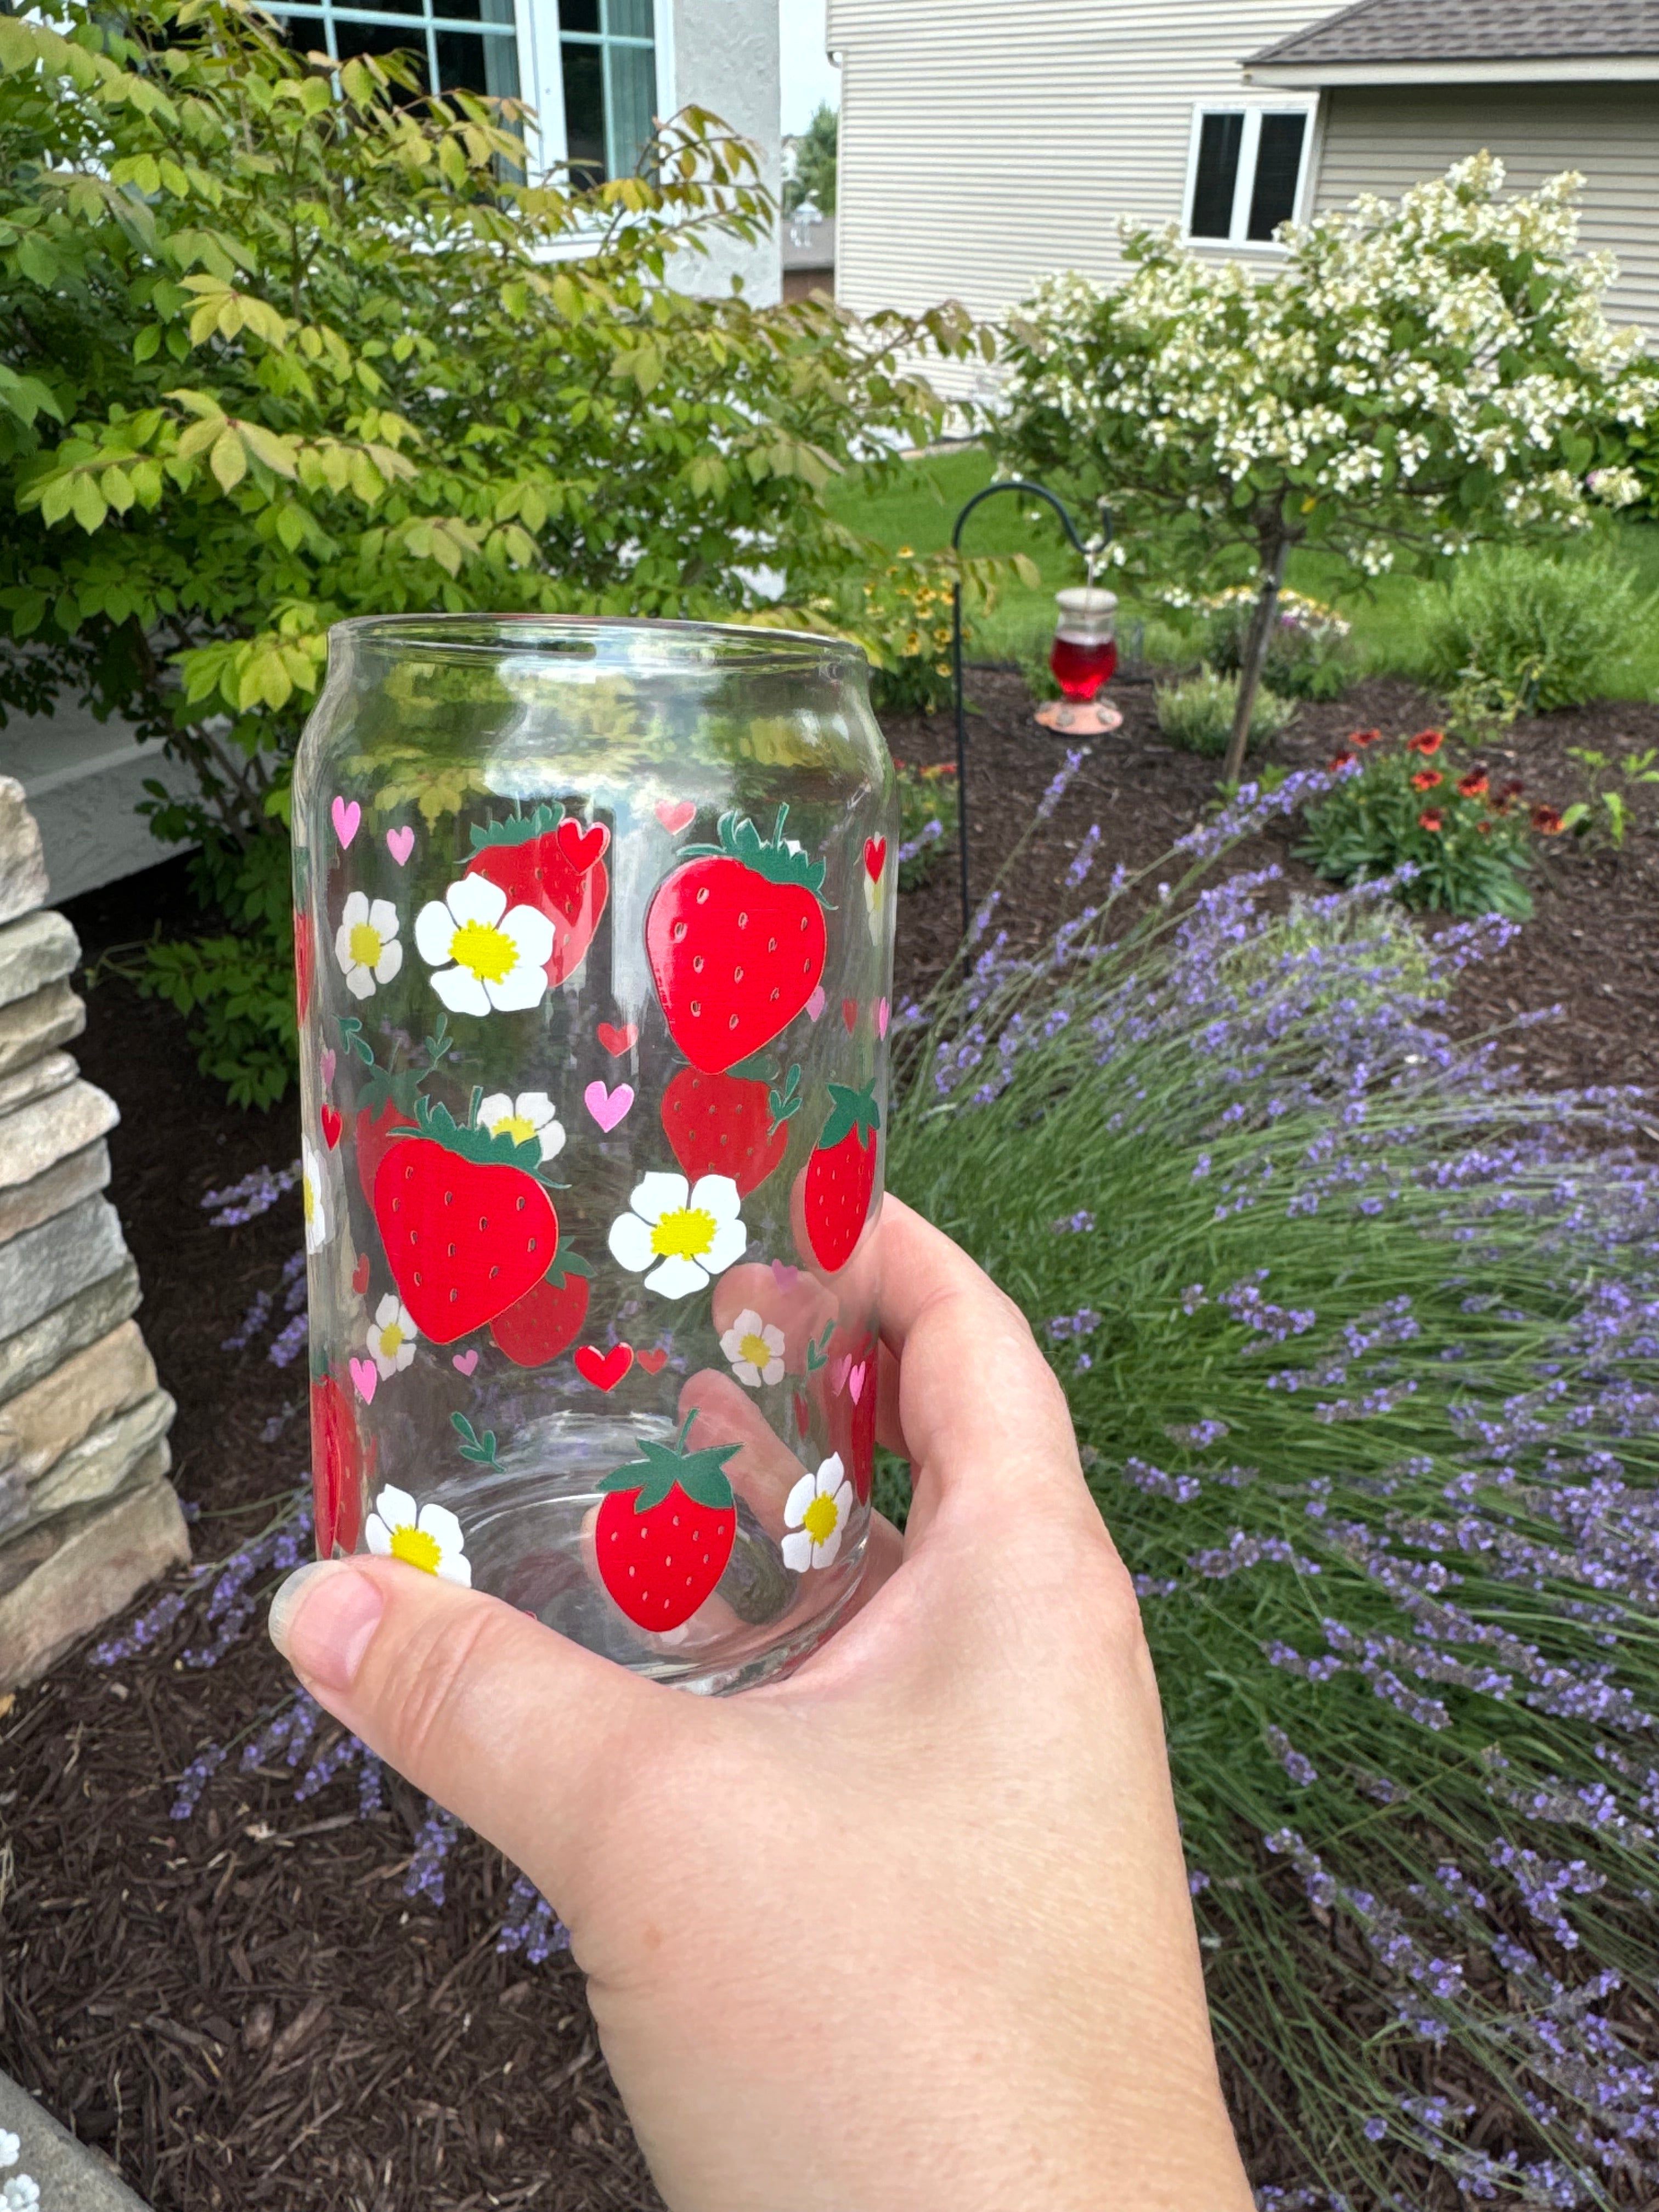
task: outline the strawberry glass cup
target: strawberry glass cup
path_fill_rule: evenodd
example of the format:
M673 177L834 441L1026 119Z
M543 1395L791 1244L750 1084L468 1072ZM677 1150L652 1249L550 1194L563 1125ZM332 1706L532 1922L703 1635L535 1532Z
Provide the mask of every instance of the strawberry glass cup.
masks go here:
M874 1451L878 1285L873 1234L883 1186L897 817L894 780L857 650L821 637L738 628L539 617L406 617L352 621L331 632L328 678L295 763L293 811L315 1524L321 1556L372 1551L489 1591L588 1647L655 1677L709 1691L744 1686L795 1662L830 1631L856 1588L865 1552Z

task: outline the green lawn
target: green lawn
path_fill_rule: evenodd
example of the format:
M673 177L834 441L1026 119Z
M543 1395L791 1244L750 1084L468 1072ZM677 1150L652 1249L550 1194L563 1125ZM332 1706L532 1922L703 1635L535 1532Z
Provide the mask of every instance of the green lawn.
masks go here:
M1083 567L1046 507L1009 495L987 503L967 524L963 550L969 554L1025 553L1037 564L1042 580L1038 589L1012 584L989 614L970 612L970 652L980 658L1040 658L1052 633L1054 591L1084 580ZM855 475L833 488L830 499L838 518L893 550L905 545L920 553L945 548L962 505L991 481L991 463L982 448L969 447L908 461L900 481L874 491ZM1340 583L1338 564L1316 554L1293 556L1287 580L1294 588L1336 605L1353 623L1359 665L1379 672L1416 675L1424 593L1433 587L1409 576L1384 576L1364 592ZM1658 619L1642 627L1626 660L1608 670L1607 696L1646 699L1659 694L1659 623ZM1620 520L1608 525L1649 592L1659 592L1659 524ZM1146 618L1169 634L1160 610L1125 600L1121 629ZM1079 527L1085 535L1092 517L1078 513Z

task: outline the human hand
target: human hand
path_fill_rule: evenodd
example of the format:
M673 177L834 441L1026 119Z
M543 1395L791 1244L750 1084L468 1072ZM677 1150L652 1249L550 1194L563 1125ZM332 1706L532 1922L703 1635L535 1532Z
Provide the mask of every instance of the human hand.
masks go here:
M859 1611L790 1678L722 1701L678 1694L582 1650L498 1600L365 1557L303 1569L277 1592L270 1632L312 1695L397 1769L495 1843L533 1879L569 1927L605 2053L662 2194L676 2212L1248 2212L1251 2202L1219 2094L1154 1681L1130 1582L1084 1484L1064 1396L1017 1310L951 1242L889 1197L879 1224L884 1303L879 1434L912 1462L915 1497L905 1536L877 1522Z

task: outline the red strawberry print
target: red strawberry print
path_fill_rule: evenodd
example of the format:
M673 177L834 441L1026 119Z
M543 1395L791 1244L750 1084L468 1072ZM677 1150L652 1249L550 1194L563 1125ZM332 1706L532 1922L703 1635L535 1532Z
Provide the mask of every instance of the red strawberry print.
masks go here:
M860 1091L830 1083L831 1111L805 1170L804 1200L805 1224L812 1252L821 1266L832 1273L844 1267L854 1254L867 1217L875 1182L880 1120L872 1087Z
M417 1328L434 1344L447 1344L504 1313L545 1276L556 1254L559 1225L551 1199L532 1170L540 1162L540 1144L456 1124L447 1110L418 1102L419 1133L398 1140L382 1159L375 1176L373 1206L394 1282Z
M878 1348L874 1336L867 1338L854 1350L853 1343L838 1332L830 1343L827 1364L816 1377L825 1412L831 1449L840 1454L860 1503L868 1504L875 1465Z
M375 1179L386 1154L404 1133L416 1131L418 1125L413 1115L404 1111L389 1092L375 1106L361 1105L355 1120L355 1140L357 1171L365 1197L373 1206Z
M773 840L763 842L751 821L729 811L718 823L718 845L684 848L681 862L655 891L646 920L646 944L655 985L670 1033L695 1067L719 1074L772 1041L806 1006L821 978L827 945L821 890L825 867L783 842L787 808L781 809Z
M474 852L465 872L483 876L506 892L510 904L527 904L544 914L554 927L553 951L544 967L550 986L566 981L585 957L608 899L609 878L601 859L609 843L609 831L603 824L584 825L544 805L530 815L471 830Z
M362 1526L363 1459L362 1448L350 1399L334 1377L325 1373L311 1384L311 1416L314 1528L319 1553L325 1560L333 1556L336 1545L346 1554L356 1550Z
M587 1312L591 1270L585 1262L568 1254L526 1293L493 1321L489 1328L494 1341L514 1364L528 1369L547 1364L568 1348L580 1333Z
M707 1173L730 1176L740 1194L746 1195L774 1173L784 1157L788 1139L788 1119L799 1108L799 1068L793 1067L783 1090L771 1089L764 1080L684 1067L667 1085L659 1110L670 1147L685 1176L694 1182Z
M617 1469L600 1484L605 1492L595 1523L596 1562L605 1587L625 1614L642 1628L660 1632L690 1620L712 1593L726 1568L735 1540L736 1516L732 1492L723 1468L739 1447L734 1443L688 1452L684 1447L695 1413L672 1444L641 1440L642 1458Z

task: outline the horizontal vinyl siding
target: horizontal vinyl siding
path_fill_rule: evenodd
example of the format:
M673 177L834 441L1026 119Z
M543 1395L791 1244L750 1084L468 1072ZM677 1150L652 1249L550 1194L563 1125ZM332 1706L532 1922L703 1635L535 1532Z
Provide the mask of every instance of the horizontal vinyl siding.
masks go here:
M1069 267L1109 280L1121 270L1116 228L1121 215L1155 226L1180 221L1194 102L1239 96L1242 58L1331 13L1333 0L829 0L828 44L842 65L836 262L836 298L861 313L888 307L913 312L954 297L981 318L1005 314L1045 272ZM972 389L974 373L957 366L934 375L946 391Z
M1339 88L1326 95L1322 158L1314 194L1318 208L1343 204L1364 191L1395 197L1415 181L1443 173L1454 161L1486 149L1503 159L1511 186L1528 191L1565 169L1578 169L1587 180L1579 201L1583 246L1613 251L1620 264L1620 280L1608 296L1608 314L1614 323L1636 323L1659 337L1659 100L1653 87L1562 85L1551 87Z

